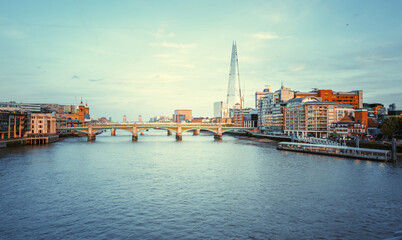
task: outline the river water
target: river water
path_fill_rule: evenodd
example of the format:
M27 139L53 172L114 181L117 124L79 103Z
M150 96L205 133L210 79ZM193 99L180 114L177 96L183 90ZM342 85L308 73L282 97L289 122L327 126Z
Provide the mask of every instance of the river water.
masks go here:
M402 230L402 165L397 165L288 152L276 150L275 143L223 135L223 141L214 141L213 136L203 135L199 136L183 135L183 142L176 142L174 136L166 136L166 132L154 130L139 136L139 142L133 143L129 134L117 131L117 136L111 137L109 132L98 135L95 142L87 142L85 138L68 138L50 145L0 149L0 239L248 239L378 239L392 237L394 231Z

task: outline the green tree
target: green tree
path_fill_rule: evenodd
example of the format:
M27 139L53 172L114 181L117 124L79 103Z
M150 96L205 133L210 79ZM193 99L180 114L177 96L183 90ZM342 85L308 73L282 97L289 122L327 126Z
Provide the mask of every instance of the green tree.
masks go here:
M381 125L380 128L383 134L388 136L390 138L401 138L402 136L402 118L396 117L391 117L384 120Z

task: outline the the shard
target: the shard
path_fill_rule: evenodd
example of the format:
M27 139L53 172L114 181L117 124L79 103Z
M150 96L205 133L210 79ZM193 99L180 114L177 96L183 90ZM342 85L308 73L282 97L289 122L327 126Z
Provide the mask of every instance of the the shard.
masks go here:
M241 90L240 86L239 69L238 62L237 47L235 42L233 42L232 49L231 61L230 68L228 85L227 98L227 106L230 108L234 108L235 104L237 103L241 104Z

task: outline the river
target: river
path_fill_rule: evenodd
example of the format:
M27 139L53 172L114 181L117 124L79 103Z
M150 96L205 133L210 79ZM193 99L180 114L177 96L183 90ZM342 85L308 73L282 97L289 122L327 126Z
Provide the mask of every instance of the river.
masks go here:
M0 149L0 239L248 239L378 239L392 237L394 231L402 230L402 166L369 161L355 160L282 151L277 151L275 143L224 135L223 141L214 141L213 136L204 135L196 136L183 134L183 142L175 142L175 136L167 136L165 131L152 130L146 133L134 144L129 133L117 131L117 136L112 137L109 132L98 135L95 142L87 142L86 138L67 138L49 145Z

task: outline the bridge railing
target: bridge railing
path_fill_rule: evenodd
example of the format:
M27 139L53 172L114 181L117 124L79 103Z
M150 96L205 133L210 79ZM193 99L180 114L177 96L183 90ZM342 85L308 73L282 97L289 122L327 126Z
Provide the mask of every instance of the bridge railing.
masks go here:
M232 124L228 124L222 123L224 124L219 123L177 123L171 122L173 123L136 123L137 127L146 126L176 126L179 124L183 127L184 126L189 126L193 127L202 126L206 127L210 126L217 127L215 126L230 127L236 127ZM133 123L96 123L98 124L94 124L90 125L93 127L100 126L114 126L125 127L123 126L131 127L135 124ZM89 125L85 126L88 127L88 126Z

